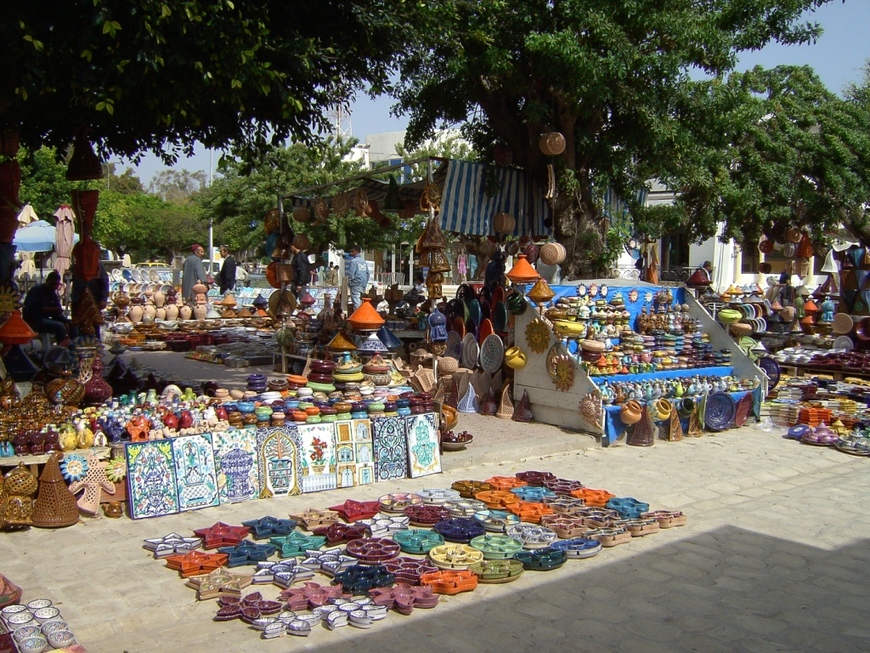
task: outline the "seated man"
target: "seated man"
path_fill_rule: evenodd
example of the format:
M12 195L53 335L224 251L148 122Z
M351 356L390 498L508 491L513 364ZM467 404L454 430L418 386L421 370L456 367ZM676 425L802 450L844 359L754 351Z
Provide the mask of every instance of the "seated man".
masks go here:
M55 341L62 346L68 346L70 342L68 335L69 320L64 316L63 308L57 292L61 284L60 274L56 271L52 271L46 278L45 282L34 287L27 293L24 303L22 317L36 333L49 333L55 336Z

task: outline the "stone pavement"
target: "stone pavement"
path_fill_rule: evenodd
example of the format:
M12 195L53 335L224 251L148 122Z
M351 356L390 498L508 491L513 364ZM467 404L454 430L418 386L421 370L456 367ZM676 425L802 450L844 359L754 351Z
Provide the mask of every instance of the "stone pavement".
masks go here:
M749 428L641 449L622 446L601 449L589 438L539 425L525 425L474 416L460 424L478 435L464 457L447 452L442 475L307 495L229 505L150 520L89 519L65 530L34 530L0 535L0 571L25 589L25 601L45 596L54 600L88 652L114 653L312 650L330 653L412 650L416 653L514 651L715 652L722 651L870 651L870 520L866 506L870 460L783 440L778 435ZM648 501L653 507L685 510L689 524L633 541L550 572L528 572L510 585L481 585L475 592L444 598L438 607L404 616L392 612L369 630L316 628L308 639L288 637L265 641L239 621L214 623L215 601L197 602L182 580L140 547L143 539L208 526L218 521L233 523L270 514L279 518L306 508L339 504L348 498L370 500L389 492L448 486L455 480L511 474L532 468ZM475 427L489 421L492 430L519 432L522 437L498 443L496 453L487 453L486 437ZM545 447L548 438L569 437L558 452L535 453L529 443ZM279 590L267 585L263 591L270 599Z

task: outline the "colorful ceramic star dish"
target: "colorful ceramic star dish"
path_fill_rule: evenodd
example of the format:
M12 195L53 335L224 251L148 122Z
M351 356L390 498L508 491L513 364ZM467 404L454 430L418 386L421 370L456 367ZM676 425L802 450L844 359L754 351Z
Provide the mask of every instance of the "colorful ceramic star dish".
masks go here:
M322 536L307 536L295 530L291 535L274 537L270 539L269 543L275 546L281 558L286 558L305 555L308 550L318 550L326 543L326 538Z
M477 576L480 583L488 583L492 584L512 582L521 576L524 570L522 562L514 559L486 559L469 567L469 571L473 572Z
M407 583L411 585L420 585L421 575L437 571L438 567L425 560L402 556L384 563L385 569L394 575L397 582Z
M254 592L243 597L220 597L218 601L220 606L214 618L215 621L226 621L239 618L249 624L265 615L277 614L284 608L280 602L263 599L261 592Z
M337 512L342 518L349 522L355 522L364 519L369 519L377 515L380 510L380 503L377 501L361 502L349 499L340 505L330 507L330 510Z
M237 545L228 547L219 547L217 552L227 554L227 567L235 567L245 565L253 565L266 560L277 551L277 547L271 544L258 544L249 540L244 540Z
M190 577L186 584L190 587L196 589L198 600L205 600L227 596L241 596L242 590L250 585L252 581L251 575L239 574L230 571L224 568L219 568L208 574Z
M199 575L207 574L225 565L227 561L227 555L218 553L214 554L205 553L198 551L192 551L188 553L175 555L165 558L167 567L178 571L183 578Z
M514 558L522 563L526 570L547 571L561 567L568 560L568 555L566 551L548 547L529 551L523 551L515 555Z
M472 480L461 480L453 483L451 487L452 489L457 490L462 498L471 499L479 492L498 489L490 483Z
M441 520L449 518L450 513L448 509L438 505L418 505L416 506L410 506L405 509L405 514L410 520L410 524L427 527L432 526Z
M354 595L365 594L374 588L392 586L396 578L381 565L355 565L334 576L334 583L340 584L345 591Z
M249 528L251 536L257 540L268 539L274 536L289 535L296 528L297 522L291 519L280 519L270 516L265 516L259 519L246 521L241 522L243 526Z
M172 532L160 538L153 538L144 540L143 548L152 551L155 559L164 558L173 555L188 553L200 547L203 542L202 538L196 537L186 537L174 532Z
M333 577L350 566L358 563L357 559L344 554L341 548L336 547L325 550L319 551L306 551L306 557L298 564L314 571L319 571L329 576Z
M441 535L447 542L467 543L473 538L484 535L486 531L484 525L472 518L451 518L437 522L434 526L434 530Z
M320 527L312 530L312 534L326 537L326 540L329 545L349 542L367 536L368 530L367 526L363 523L346 524L341 522L337 522L325 527Z
M314 577L314 573L311 569L301 566L295 558L278 561L265 561L257 563L256 570L252 577L252 582L256 584L273 583L280 587L288 587L298 581L307 580Z
M338 522L340 517L339 513L334 510L317 510L309 508L303 512L298 514L291 514L290 517L298 522L298 525L307 530L313 531L314 529L323 528Z
M343 592L341 585L321 585L315 582L307 582L301 587L288 589L281 592L279 598L287 603L289 610L298 611L320 607L335 599L349 599L350 595Z
M453 595L463 592L472 591L478 587L478 577L472 572L468 570L446 570L442 569L436 572L425 574L421 579L421 583L432 588L433 592L440 594Z
M400 582L393 588L375 588L369 592L375 604L395 609L402 614L409 615L415 608L432 609L438 604L440 597L434 593L431 586L411 586Z
M444 538L439 534L428 530L416 529L403 530L393 534L393 540L399 544L403 552L415 554L424 554L429 552L432 548L444 544Z
M193 531L196 536L203 539L203 545L205 549L213 549L222 546L232 546L240 543L248 536L250 532L248 528L243 526L234 526L226 524L222 522L218 522L207 528L197 529Z
M602 547L601 543L595 540L584 538L573 538L556 541L552 544L550 548L565 551L569 558L579 559L583 559L595 556L601 551Z
M355 540L347 544L345 551L347 555L353 556L363 564L381 564L398 556L400 552L400 545L392 539L372 537Z

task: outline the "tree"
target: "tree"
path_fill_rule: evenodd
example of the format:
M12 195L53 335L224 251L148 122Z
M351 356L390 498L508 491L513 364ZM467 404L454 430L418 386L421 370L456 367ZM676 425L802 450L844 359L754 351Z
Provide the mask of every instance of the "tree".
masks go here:
M602 219L602 196L610 188L636 210L638 194L653 177L671 182L690 181L699 159L695 151L720 144L720 103L727 100L714 93L743 51L761 48L768 42L808 43L821 33L817 25L798 22L804 11L824 4L827 0L720 0L716 1L662 0L530 0L526 2L446 0L440 3L416 5L414 20L416 41L400 64L396 111L409 115L408 143L413 146L443 124L462 124L463 133L489 161L498 147L510 152L513 163L526 168L546 189L548 164L555 165L556 191L549 200L554 217L554 235L569 251L564 267L565 278L601 273L615 252L608 249L609 222ZM541 134L554 131L563 134L568 145L561 156L547 158L538 146ZM704 231L714 231L713 224L704 224Z
M162 170L154 176L149 186L149 192L168 202L178 205L184 205L190 202L193 196L200 192L205 188L207 180L204 171L191 172L185 169L179 170Z
M723 110L718 124L723 143L714 148L696 149L694 177L682 176L683 185L674 205L641 213L648 229L668 230L672 225L683 224L689 235L697 239L716 235L709 228L721 224L721 238L754 247L762 235L784 243L786 230L792 227L807 229L817 243L825 240L825 234L837 232L843 223L857 231L866 229L865 203L870 197L870 107L856 99L841 99L829 91L810 68L785 66L767 70L757 68L746 73L735 73L714 94L727 100L715 103Z
M292 137L305 141L328 124L323 112L329 106L347 104L356 90L367 84L377 93L386 86L389 62L401 48L408 31L393 13L393 3L376 0L317 3L259 2L248 0L188 0L182 4L151 0L72 0L61 3L38 0L14 3L5 10L0 26L0 58L5 66L0 81L0 128L15 128L31 150L45 145L63 148L70 142L74 128L88 126L103 152L132 158L149 149L171 165L181 151L190 154L196 141L220 150L233 143L250 151Z

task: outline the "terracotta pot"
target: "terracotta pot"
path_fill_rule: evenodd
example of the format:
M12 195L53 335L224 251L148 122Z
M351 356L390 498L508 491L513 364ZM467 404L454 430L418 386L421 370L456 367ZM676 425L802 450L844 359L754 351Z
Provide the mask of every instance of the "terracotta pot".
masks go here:
M623 404L620 413L620 418L623 423L627 425L631 425L636 423L641 419L643 408L639 402L635 400L629 400Z

